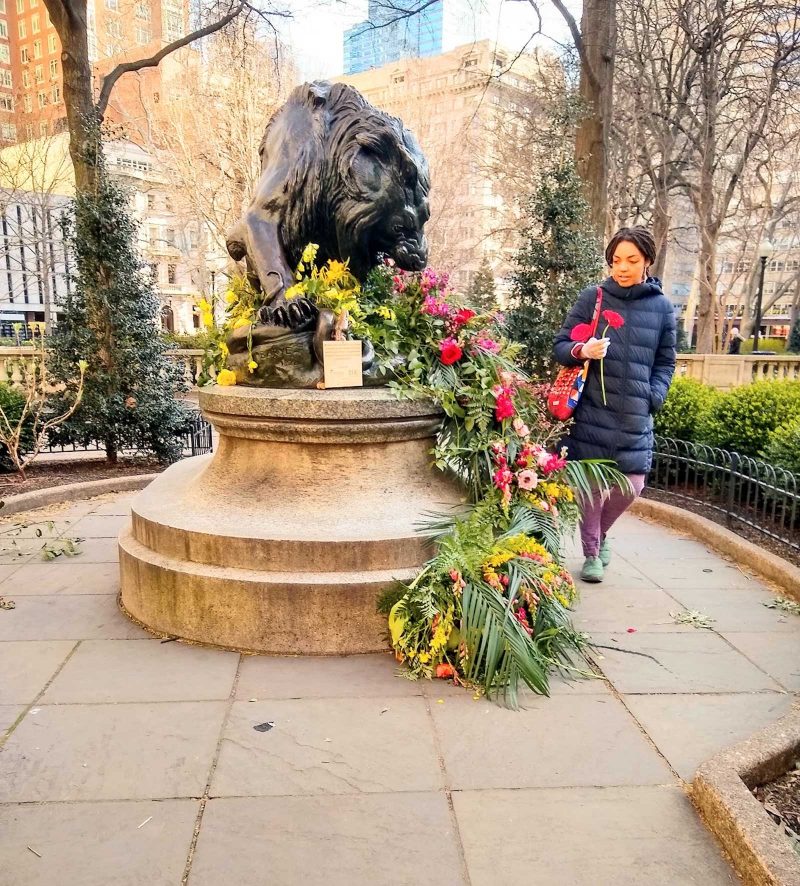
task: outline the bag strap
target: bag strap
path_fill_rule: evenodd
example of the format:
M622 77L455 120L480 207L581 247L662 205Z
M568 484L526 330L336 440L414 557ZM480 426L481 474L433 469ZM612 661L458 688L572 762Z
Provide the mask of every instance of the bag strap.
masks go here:
M594 337L598 328L602 305L602 301L603 295L601 287L598 284L597 289L597 295L592 322L592 337Z

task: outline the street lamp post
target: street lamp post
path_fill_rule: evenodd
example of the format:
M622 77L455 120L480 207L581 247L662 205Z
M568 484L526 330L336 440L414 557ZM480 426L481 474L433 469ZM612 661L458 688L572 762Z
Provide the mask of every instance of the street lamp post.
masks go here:
M760 244L758 253L760 261L759 278L757 296L756 317L754 331L753 353L755 354L759 348L759 339L762 314L762 304L764 279L767 262L773 251L773 246L767 239Z

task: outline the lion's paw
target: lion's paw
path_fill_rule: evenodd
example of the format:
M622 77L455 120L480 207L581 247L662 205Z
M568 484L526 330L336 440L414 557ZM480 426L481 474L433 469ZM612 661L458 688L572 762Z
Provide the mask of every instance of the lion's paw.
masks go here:
M318 309L307 299L298 298L288 302L282 300L280 304L271 305L262 307L258 313L258 321L266 325L284 327L293 331L310 328L316 320Z

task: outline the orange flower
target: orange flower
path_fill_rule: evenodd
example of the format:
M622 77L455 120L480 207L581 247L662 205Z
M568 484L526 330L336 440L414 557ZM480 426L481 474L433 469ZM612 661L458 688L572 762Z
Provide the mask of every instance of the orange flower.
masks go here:
M436 666L436 677L443 679L452 678L455 674L455 670L453 666L446 662L443 662Z

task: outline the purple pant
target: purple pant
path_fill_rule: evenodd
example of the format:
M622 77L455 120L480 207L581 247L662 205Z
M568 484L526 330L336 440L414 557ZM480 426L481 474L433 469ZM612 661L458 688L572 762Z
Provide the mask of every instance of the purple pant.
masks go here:
M641 492L644 486L645 474L627 474L627 478L633 488L633 494L624 492L617 487L613 487L608 498L602 500L598 492L590 503L584 507L580 528L584 557L597 557L601 541L614 523L624 512Z

